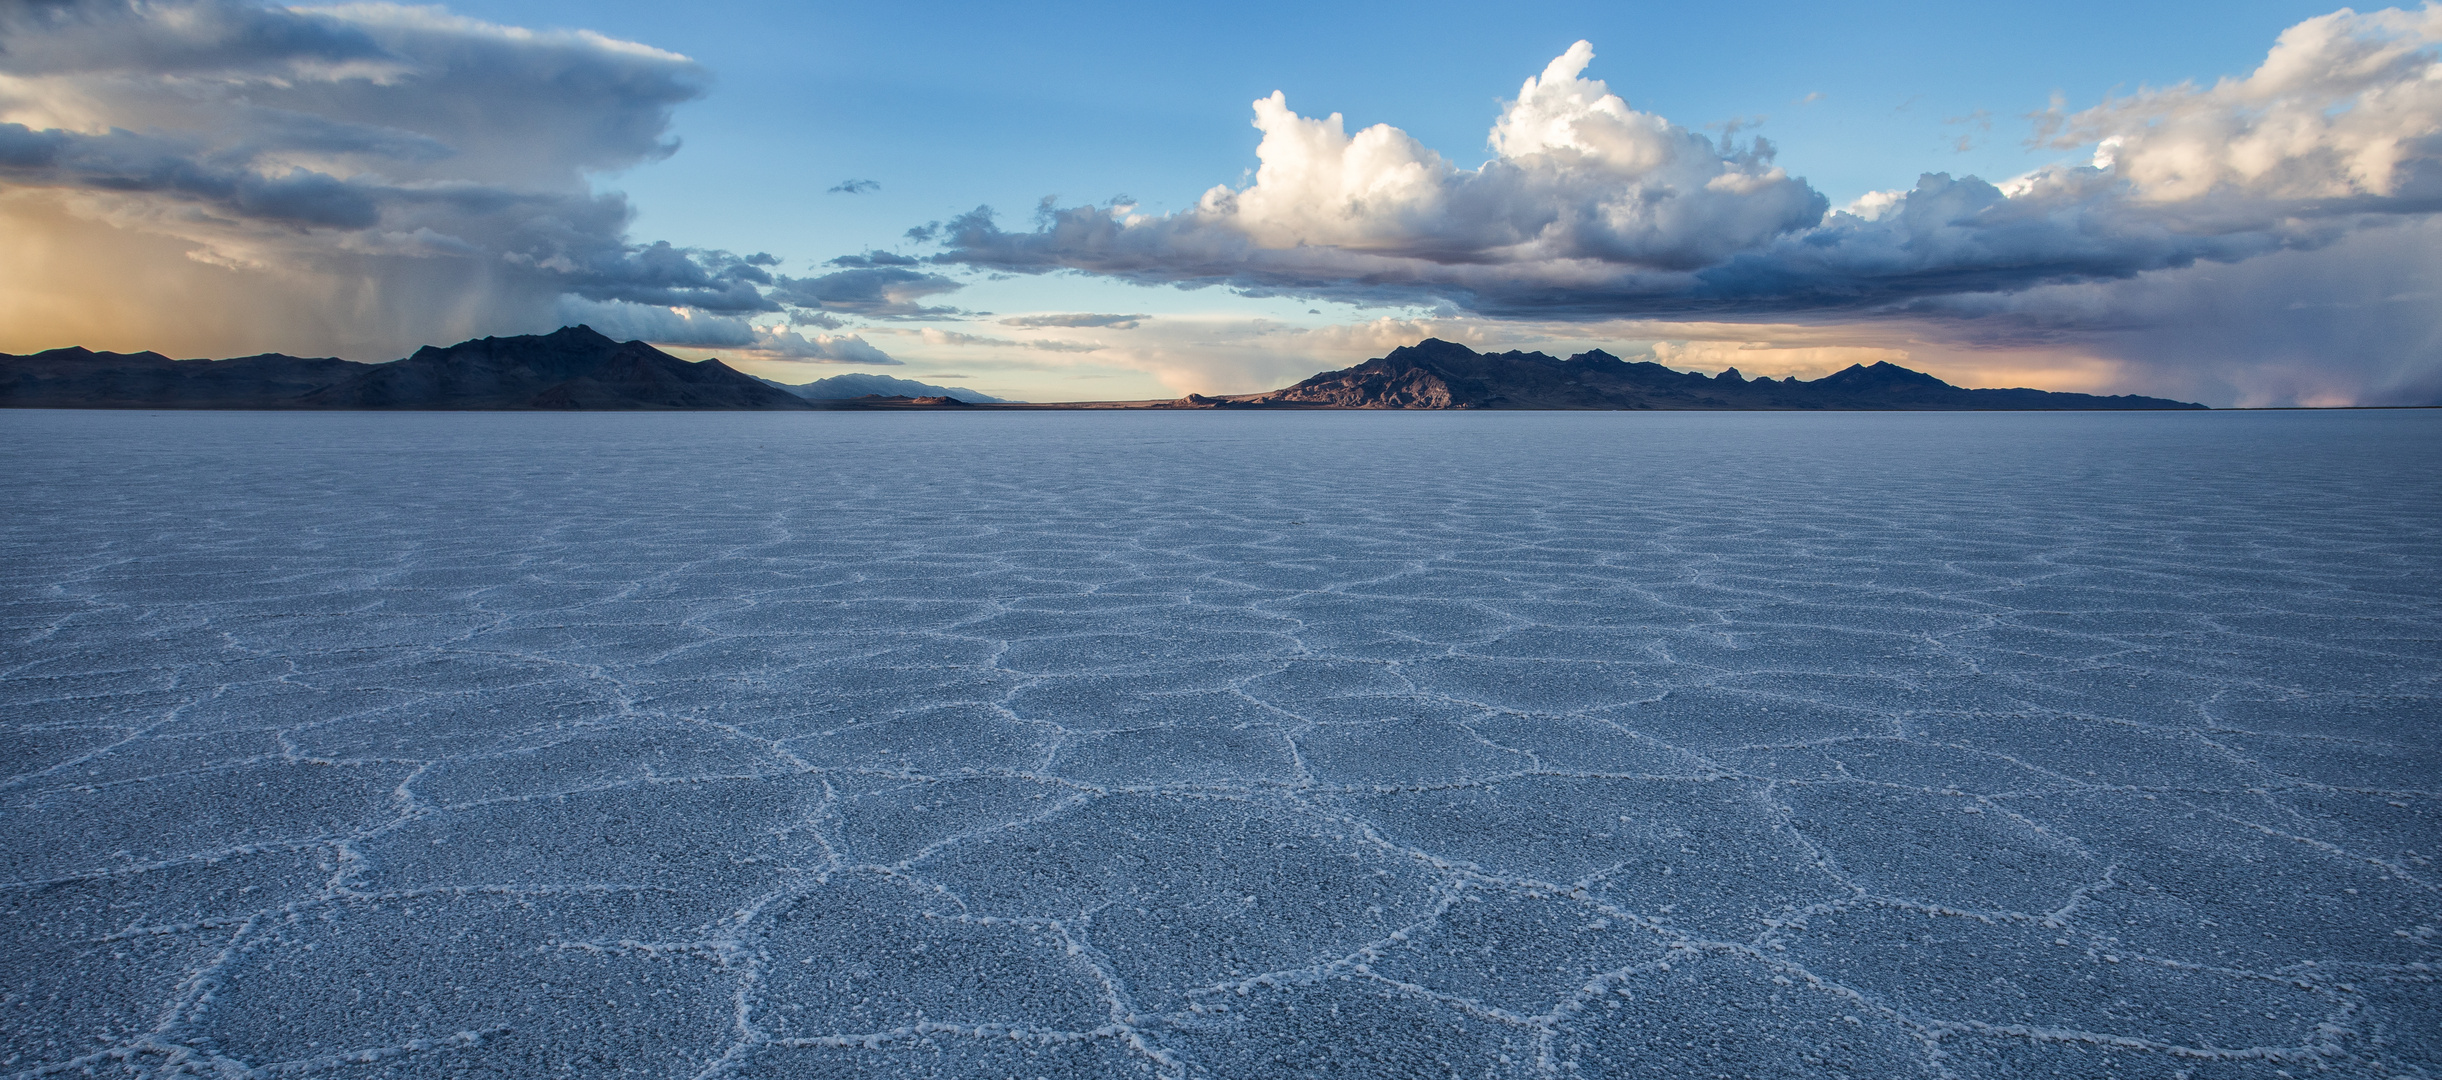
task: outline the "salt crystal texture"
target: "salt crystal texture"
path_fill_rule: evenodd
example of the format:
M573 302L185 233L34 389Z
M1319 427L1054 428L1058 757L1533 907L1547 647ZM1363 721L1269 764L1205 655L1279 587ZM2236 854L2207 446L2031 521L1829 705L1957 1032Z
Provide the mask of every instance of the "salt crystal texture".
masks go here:
M1217 1077L2424 1075L2442 1068L2442 413L2185 414L170 414L14 411L0 421L0 1074L40 1075Z

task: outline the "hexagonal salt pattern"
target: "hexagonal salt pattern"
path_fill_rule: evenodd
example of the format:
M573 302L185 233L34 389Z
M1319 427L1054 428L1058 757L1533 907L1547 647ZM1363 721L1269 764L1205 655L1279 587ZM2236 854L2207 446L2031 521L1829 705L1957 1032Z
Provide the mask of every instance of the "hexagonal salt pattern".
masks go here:
M2442 467L2442 416L2427 413L2091 415L330 415L1 412L0 427L0 1075L595 1078L2249 1077L2442 1075Z

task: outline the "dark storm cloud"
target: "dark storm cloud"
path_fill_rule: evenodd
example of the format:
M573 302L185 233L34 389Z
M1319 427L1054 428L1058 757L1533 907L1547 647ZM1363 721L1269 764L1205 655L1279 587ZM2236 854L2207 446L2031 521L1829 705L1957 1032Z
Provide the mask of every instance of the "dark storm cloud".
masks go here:
M268 71L293 72L306 65L327 68L349 64L400 65L404 60L346 21L248 3L216 2L158 5L126 0L10 0L0 3L0 55L11 72L31 75L117 73L145 75L258 76Z
M554 294L737 314L778 310L762 293L773 260L629 239L632 212L623 196L590 192L585 172L656 159L677 148L667 136L673 108L702 95L708 75L688 58L587 33L516 31L430 9L374 5L295 10L233 0L30 2L0 5L0 106L27 122L0 125L0 185L102 198L78 204L120 225L178 235L225 265L321 267L324 274L360 276L378 298L389 276L429 280L421 261L467 260L466 287L530 304ZM412 302L462 305L421 287ZM509 319L549 317L539 309Z

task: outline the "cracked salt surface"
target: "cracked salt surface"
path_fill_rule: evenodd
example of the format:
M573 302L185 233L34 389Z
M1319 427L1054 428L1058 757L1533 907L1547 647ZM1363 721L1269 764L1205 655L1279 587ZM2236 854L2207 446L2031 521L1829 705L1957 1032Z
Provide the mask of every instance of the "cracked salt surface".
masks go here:
M8 412L0 435L0 1075L429 1077L2217 1077L2442 1076L2442 414L1754 415L1750 414L318 415Z

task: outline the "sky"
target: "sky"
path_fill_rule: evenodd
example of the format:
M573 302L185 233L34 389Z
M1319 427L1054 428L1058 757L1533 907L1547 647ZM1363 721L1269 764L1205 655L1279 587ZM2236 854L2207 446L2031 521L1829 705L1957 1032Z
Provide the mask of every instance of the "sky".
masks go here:
M1908 3L1238 5L652 3L513 0L285 7L235 0L0 0L0 352L75 345L209 357L273 351L380 362L425 345L581 323L792 383L862 370L1030 400L1122 400L1261 391L1435 335L1485 349L1602 350L1694 371L1809 376L1885 359L1965 384L2162 395L2222 405L2442 403L2442 11L2267 2L2003 5Z

